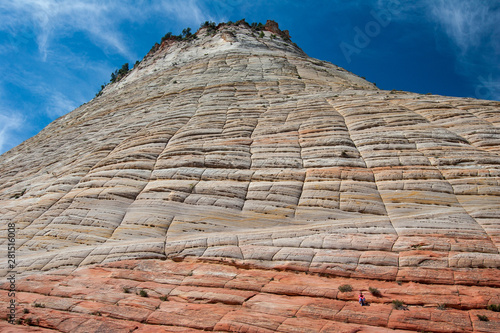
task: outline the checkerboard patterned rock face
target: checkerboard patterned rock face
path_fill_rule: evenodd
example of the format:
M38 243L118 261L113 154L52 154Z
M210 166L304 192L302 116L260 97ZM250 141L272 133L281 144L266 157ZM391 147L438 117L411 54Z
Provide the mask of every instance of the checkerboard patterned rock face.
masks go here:
M500 102L377 90L373 84L332 64L313 59L278 34L275 39L268 31L263 38L242 26L221 26L214 35L201 28L195 41L165 42L118 82L107 86L100 96L50 124L42 132L0 157L0 225L4 232L11 221L16 224L17 268L20 275L132 259L229 258L261 268L273 268L355 278L499 287L500 203ZM232 295L232 302L240 302L244 295ZM3 260L0 265L4 275L8 267ZM6 246L2 246L0 255L6 257Z

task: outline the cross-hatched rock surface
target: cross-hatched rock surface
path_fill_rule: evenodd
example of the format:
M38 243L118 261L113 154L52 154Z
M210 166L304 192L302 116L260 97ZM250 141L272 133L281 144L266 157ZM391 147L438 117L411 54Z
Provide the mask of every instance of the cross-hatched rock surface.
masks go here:
M282 269L352 278L462 286L474 285L495 288L500 287L500 102L380 90L373 84L332 64L309 57L283 35L265 31L264 38L244 25L220 25L217 30L199 29L196 39L188 41L167 40L152 50L139 64L117 83L108 85L100 96L51 123L39 134L0 156L0 228L6 236L8 223L15 223L17 274L26 275L63 268L71 270L83 266L132 259L158 259L194 257L209 259L235 259L263 269ZM138 321L159 320L144 308L131 314ZM211 314L214 325L225 325L220 319L228 315L226 305ZM0 257L7 258L7 237L1 237ZM9 271L7 260L0 261L2 277ZM229 302L245 300L247 294L234 294ZM287 323L301 322L291 317Z
M211 260L189 258L183 261L159 260L125 260L103 265L81 267L75 270L65 269L27 276L18 281L18 325L14 326L0 320L0 331L5 332L58 332L77 333L100 332L263 332L382 333L434 332L438 333L469 332L496 333L500 324L500 313L487 310L487 305L500 303L499 289L481 286L447 285L438 282L432 285L412 282L378 281L372 279L335 277L302 272L279 271L259 268L240 260ZM5 319L9 301L8 292L9 284L0 285L0 317ZM368 305L362 307L358 302L358 291L364 292ZM340 291L344 285L352 286L353 291ZM487 316L488 321L481 321L478 316ZM393 301L401 301L397 308Z

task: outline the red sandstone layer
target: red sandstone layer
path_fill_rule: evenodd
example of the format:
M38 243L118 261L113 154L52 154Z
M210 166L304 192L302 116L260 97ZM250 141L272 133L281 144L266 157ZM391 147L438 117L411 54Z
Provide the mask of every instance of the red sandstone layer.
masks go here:
M17 325L7 324L8 286L4 284L0 293L1 332L193 332L204 331L227 332L423 332L498 332L500 325L500 313L487 310L487 305L500 303L500 293L498 288L483 286L450 285L387 281L327 276L286 271L245 268L243 261L205 261L188 259L180 262L155 260L129 260L102 265L55 271L49 273L26 276L17 280ZM369 306L361 307L356 298L359 291L365 292ZM352 286L353 292L340 292L338 287L346 284ZM404 301L403 309L394 309L393 300ZM382 296L376 297L369 293L369 287L378 289ZM481 321L478 315L487 317L489 321Z

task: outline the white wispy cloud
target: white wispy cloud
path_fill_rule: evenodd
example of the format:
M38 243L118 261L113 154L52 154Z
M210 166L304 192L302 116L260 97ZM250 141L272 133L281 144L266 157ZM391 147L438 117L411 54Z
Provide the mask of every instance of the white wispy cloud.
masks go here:
M497 65L500 61L500 3L496 0L424 0L420 1L406 0L374 0L374 6L380 10L391 8L395 9L390 20L402 22L412 22L422 27L427 26L435 31L435 38L434 42L438 50L453 56L456 62L456 72L468 78L475 89L475 97L500 100L500 69Z
M442 27L445 32L458 48L464 53L468 52L471 48L477 47L487 39L496 51L500 51L499 46L500 40L498 39L500 32L500 10L494 10L494 1L476 0L456 0L452 1L446 0L435 0L426 2L435 21Z
M202 2L193 0L133 1L119 1L75 0L70 1L52 0L17 0L0 2L0 30L18 31L22 29L33 35L36 39L41 56L46 61L51 45L54 41L77 32L82 32L97 45L130 59L137 58L127 45L127 39L120 30L120 24L124 22L143 22L153 16L169 18L176 21L195 24L207 19L212 19Z
M125 38L120 32L116 23L122 20L134 18L134 13L118 10L120 2L116 1L110 2L74 0L70 1L48 0L18 0L0 3L0 29L14 31L29 27L35 36L41 57L46 60L52 42L75 32L83 32L99 46L112 48L116 52L126 57L133 57L125 42Z
M50 95L51 97L47 106L46 113L52 118L56 118L61 116L71 111L77 107L77 102L60 92L55 91Z
M480 0L456 0L452 1L446 0L430 1L426 2L432 20L442 29L451 42L456 51L458 71L471 77L471 81L475 82L475 98L485 98L500 99L500 72L498 65L500 58L500 6L498 1Z
M178 20L190 23L200 23L205 20L211 19L210 15L207 15L207 11L203 9L198 1L190 0L184 1L162 1L158 7L166 14L174 17Z
M213 19L205 2L193 0L71 0L26 0L0 1L0 30L6 38L0 44L0 53L4 60L0 65L0 90L6 89L2 97L4 104L14 106L14 109L3 108L0 119L1 153L12 139L18 125L24 121L27 128L36 128L34 119L52 120L68 112L89 99L103 82L95 82L91 79L106 77L115 68L109 59L115 61L120 58L133 61L144 54L133 48L137 46L137 36L129 36L123 27L135 25L140 27L152 22L164 22L165 30L159 34L181 27L190 26L196 29L198 24L205 20ZM97 47L111 58L97 58L85 49ZM75 36L81 36L83 48L76 48L66 41L75 41ZM23 119L18 112L13 112L17 108L27 116ZM10 87L18 87L9 91ZM161 29L162 24L157 24Z
M25 120L23 116L19 113L11 110L6 110L0 107L0 154L8 150L14 146L19 143L18 135L19 134L15 133L21 129Z

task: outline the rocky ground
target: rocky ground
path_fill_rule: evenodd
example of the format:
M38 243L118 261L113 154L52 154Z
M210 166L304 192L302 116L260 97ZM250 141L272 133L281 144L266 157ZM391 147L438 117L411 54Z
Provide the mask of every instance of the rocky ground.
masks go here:
M436 283L433 279L416 282L388 281L358 278L345 278L306 272L293 272L284 267L272 269L261 269L249 262L223 259L217 260L186 259L181 261L141 260L128 260L110 264L55 271L41 275L28 276L19 281L17 288L19 326L14 326L0 322L2 332L148 332L195 332L204 331L227 332L448 332L497 332L500 325L500 312L488 311L486 306L500 303L500 290L487 286ZM0 294L1 317L6 319L7 285L3 285ZM357 301L358 291L363 291L370 305L362 307ZM339 292L339 286L351 285L352 291ZM403 301L401 308L395 308L393 301ZM375 288L380 294L371 295L369 288ZM481 321L478 316L487 316L488 321Z

